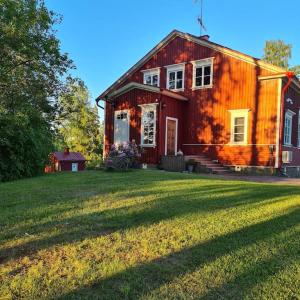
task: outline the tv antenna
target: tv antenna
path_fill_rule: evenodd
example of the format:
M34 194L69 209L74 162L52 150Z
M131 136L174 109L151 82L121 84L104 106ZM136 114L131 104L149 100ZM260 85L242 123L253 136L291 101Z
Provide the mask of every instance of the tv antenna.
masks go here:
M202 36L203 31L207 31L205 25L204 26L203 15L203 0L200 0L200 14L199 16L198 14L197 21L200 27L200 36ZM198 2L199 0L195 0L195 2Z

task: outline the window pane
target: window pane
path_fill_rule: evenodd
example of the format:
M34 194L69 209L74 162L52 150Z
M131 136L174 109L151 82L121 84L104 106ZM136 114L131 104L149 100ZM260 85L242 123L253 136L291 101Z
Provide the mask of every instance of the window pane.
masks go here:
M183 81L181 80L177 80L177 89L181 89L183 86Z
M175 89L175 81L169 81L169 89Z
M236 119L235 117L234 124L237 125L242 125L243 127L245 118L243 117L237 117Z
M198 67L197 69L196 67L196 77L202 76L202 67Z
M177 74L177 79L182 79L183 77L183 72L182 71L178 71Z
M158 75L154 75L152 78L152 82L153 86L158 86Z
M234 137L234 142L244 142L244 134L235 134Z
M204 75L206 76L210 76L211 74L211 66L207 66L205 67L204 68Z
M196 77L196 84L195 82L196 86L202 86L202 77L198 77L197 79Z
M244 126L235 126L234 131L234 133L244 133Z
M175 80L175 72L170 72L169 75L169 80L172 81L170 80Z
M151 85L151 76L150 75L146 75L145 78L145 84Z
M205 76L204 79L204 85L210 85L211 84L210 80L210 76Z

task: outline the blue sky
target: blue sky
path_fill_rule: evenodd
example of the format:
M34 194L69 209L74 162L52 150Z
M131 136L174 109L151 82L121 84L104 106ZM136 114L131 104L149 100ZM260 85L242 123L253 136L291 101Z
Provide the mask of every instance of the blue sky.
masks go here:
M200 11L200 5L193 0L52 0L46 0L47 7L64 16L63 21L58 27L58 36L61 41L62 50L69 53L70 58L74 61L77 67L73 74L84 80L90 91L92 99L96 97L134 64L172 30L177 29L181 31L199 35L199 28L196 19ZM262 57L264 42L269 39L281 39L293 45L293 57L292 64L300 64L300 43L299 0L291 0L284 2L276 0L204 0L204 21L212 41L256 57Z

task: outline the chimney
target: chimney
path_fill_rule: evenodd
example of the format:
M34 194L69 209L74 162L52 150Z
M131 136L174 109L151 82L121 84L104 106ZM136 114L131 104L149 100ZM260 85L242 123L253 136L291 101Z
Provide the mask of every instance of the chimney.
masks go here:
M69 148L67 146L64 150L64 155L69 155Z
M208 41L210 37L209 35L203 35L198 38Z

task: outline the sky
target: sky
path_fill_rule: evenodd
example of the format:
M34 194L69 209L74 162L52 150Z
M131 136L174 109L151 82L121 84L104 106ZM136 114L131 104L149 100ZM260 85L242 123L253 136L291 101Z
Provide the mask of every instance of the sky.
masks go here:
M67 52L78 68L71 73L84 81L90 92L92 101L150 50L161 40L174 29L193 34L200 35L200 29L196 19L200 12L200 0L76 0L45 0L48 8L63 16L62 23L57 26L57 35L61 42L61 48L63 52ZM265 40L280 39L293 45L293 58L290 65L300 64L300 25L299 18L300 0L203 0L203 17L205 25L211 41L215 42L258 58L262 57Z

